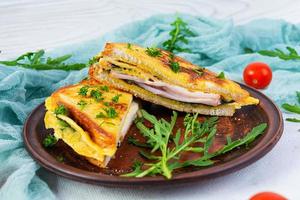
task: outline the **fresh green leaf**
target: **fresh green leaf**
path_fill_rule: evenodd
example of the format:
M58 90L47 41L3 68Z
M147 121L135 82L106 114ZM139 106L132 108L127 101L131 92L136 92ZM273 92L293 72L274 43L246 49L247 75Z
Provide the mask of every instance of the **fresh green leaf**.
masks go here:
M42 142L44 147L46 147L46 148L54 146L57 142L57 140L55 136L53 135L48 134L43 140L43 142Z
M140 142L135 138L131 136L129 136L127 140L129 144L132 144L139 147L147 148L151 148L152 146L149 144Z
M173 72L178 73L180 70L180 66L178 62L170 61L170 66Z
M115 118L119 115L118 114L114 108L110 107L108 108L106 108L104 109L106 113L108 118Z
M300 122L300 119L294 118L286 118L286 121L295 122Z
M98 102L103 100L104 98L103 99L102 94L98 89L96 90L91 90L90 94L92 98L93 98Z
M139 161L135 161L132 167L133 171L130 173L124 174L121 176L126 177L135 177L142 173L143 172L141 168L143 164Z
M100 86L100 88L102 91L109 92L109 87L106 85L102 86Z
M112 100L114 103L118 103L119 99L119 98L121 95L122 94L119 94L115 95L113 98L112 96Z
M160 49L153 47L147 47L146 52L149 56L154 57L160 57L162 54Z
M127 48L130 49L131 49L132 45L131 43L127 43Z
M289 103L284 103L283 105L282 103L282 108L283 108L288 111L295 113L300 114L300 106L288 104Z
M162 44L165 49L171 52L191 52L191 50L186 48L182 48L181 45L182 44L188 44L188 40L187 37L191 37L196 35L188 28L188 27L187 23L182 20L181 18L177 17L175 21L171 23L171 26L174 28L169 32L170 38Z
M126 176L141 177L149 175L153 175L160 174L164 176L169 180L172 176L172 171L176 169L193 165L194 166L205 167L213 164L215 162L211 159L234 149L242 145L247 145L257 137L262 134L267 126L265 123L259 125L251 130L245 137L238 140L232 141L230 137L227 137L227 144L222 148L216 152L210 153L208 150L211 145L216 132L216 125L218 118L216 117L207 118L204 122L198 122L198 114L190 115L192 114L187 114L184 119L184 126L185 130L183 134L180 130L177 130L173 136L173 130L177 120L177 113L173 112L170 122L169 122L164 119L159 119L143 110L139 111L144 119L153 125L149 127L144 125L144 121L140 120L135 120L136 126L140 131L140 132L147 140L146 144L152 149L151 153L143 152L145 151L139 152L142 156L152 161L151 163L146 163L147 168L143 169L139 168L135 168L133 172L125 175ZM180 162L180 154L186 151L192 151L198 153L205 153L197 159ZM194 146L200 142L203 144L203 148L200 146ZM131 140L135 143L142 146L139 141ZM168 145L172 140L175 145Z
M54 114L59 115L66 115L68 112L64 105L59 105L56 109L55 107Z
M258 51L258 53L264 56L275 57L277 57L283 60L289 60L300 59L300 54L299 56L297 52L294 48L287 46L286 48L288 51L288 53L286 53L279 49L271 50L262 50Z
M80 88L78 94L82 96L87 96L88 91L89 87L90 86L84 86Z
M223 71L219 73L217 77L217 78L221 79L225 79L225 73Z
M63 62L67 60L72 56L70 55L64 55L56 58L52 58L50 57L46 58L44 57L45 51L43 50L38 50L40 51L32 52L28 52L20 56L14 60L8 61L0 61L0 65L1 64L8 66L14 66L26 68L30 69L43 70L52 70L52 69L69 71L70 70L79 70L86 67L86 64L81 63L67 64Z

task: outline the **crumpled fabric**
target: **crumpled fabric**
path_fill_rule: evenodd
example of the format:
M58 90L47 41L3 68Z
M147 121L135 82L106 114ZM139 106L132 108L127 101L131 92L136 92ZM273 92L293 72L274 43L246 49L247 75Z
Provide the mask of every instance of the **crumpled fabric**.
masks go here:
M191 49L191 53L179 53L177 54L196 64L207 67L216 72L225 71L225 76L242 83L242 73L245 66L251 62L258 61L264 62L270 65L273 71L273 79L271 85L266 89L262 91L279 105L283 102L296 103L295 91L300 89L300 60L283 61L278 58L262 56L256 53L244 54L244 48L250 48L255 51L278 48L286 52L286 46L291 46L299 52L300 32L299 25L291 24L282 20L259 19L244 25L236 26L229 20L218 20L204 17L179 14L188 24L195 36L188 38L189 44L182 44L182 47ZM39 166L29 155L24 148L22 137L22 129L25 121L30 112L55 90L63 86L78 82L87 76L88 68L77 71L66 72L57 70L39 71L15 67L0 66L0 187L0 199L22 200L49 199L55 199L55 195L51 191L45 182L36 175ZM69 61L85 63L102 49L105 42L127 42L146 46L156 46L161 47L162 42L169 38L169 31L173 28L169 25L176 18L174 14L158 15L139 21L133 22L92 40L59 48L54 50L47 55L52 56L58 56L70 53L74 55Z

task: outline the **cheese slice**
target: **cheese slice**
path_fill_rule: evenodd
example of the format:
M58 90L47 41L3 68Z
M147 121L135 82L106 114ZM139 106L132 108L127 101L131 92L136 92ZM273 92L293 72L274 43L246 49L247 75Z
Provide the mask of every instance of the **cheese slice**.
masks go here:
M61 139L77 153L85 157L91 163L100 167L105 167L109 161L114 155L117 149L118 144L122 141L135 118L138 108L138 104L133 101L132 95L110 87L104 91L100 89L104 85L94 81L85 81L78 84L62 88L55 92L47 99L45 104L47 111L44 119L46 128L50 128L54 129L54 136L59 139ZM64 115L55 113L55 109L62 105L67 109L68 114ZM92 91L97 91L101 94L101 98L95 99L91 94ZM109 116L106 112L111 107L116 113L113 117ZM78 93L82 87L88 88L85 96ZM118 100L111 100L116 96L118 96ZM98 118L99 113L103 114ZM83 107L82 102L85 102Z

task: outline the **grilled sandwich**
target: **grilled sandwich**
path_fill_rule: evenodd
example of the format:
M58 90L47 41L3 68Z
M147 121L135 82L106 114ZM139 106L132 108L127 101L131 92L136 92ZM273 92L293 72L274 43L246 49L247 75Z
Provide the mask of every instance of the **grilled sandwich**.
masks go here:
M57 139L61 139L74 150L78 154L85 157L91 163L100 167L105 167L109 161L114 155L117 149L118 145L124 137L135 117L138 108L138 104L134 102L131 94L118 90L97 82L89 80L73 85L61 88L46 99L45 105L47 110L44 120L46 128L50 128L54 129L54 135Z
M104 49L96 58L98 62L94 63L90 68L89 74L91 78L130 93L144 100L176 110L186 112L196 112L207 115L228 116L232 116L236 110L246 105L254 105L259 103L258 99L251 97L247 91L243 89L236 83L216 74L210 70L194 65L189 62L166 51L159 49L143 48L139 46L123 43L107 43Z

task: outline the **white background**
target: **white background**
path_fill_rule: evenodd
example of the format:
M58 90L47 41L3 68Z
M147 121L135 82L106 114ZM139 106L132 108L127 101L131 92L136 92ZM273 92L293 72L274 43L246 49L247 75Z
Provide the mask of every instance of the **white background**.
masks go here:
M29 50L44 49L48 50L63 45L91 39L111 30L127 22L147 17L153 14L164 13L184 12L197 15L212 16L216 18L233 19L236 24L242 24L253 19L265 17L287 20L296 23L300 22L300 1L294 0L214 0L207 1L203 0L192 0L188 1L178 0L153 0L149 1L129 0L92 0L88 1L70 0L35 0L0 0L0 51L1 49L0 60L18 55ZM193 199L239 200L247 199L256 192L268 190L275 191L285 195L291 199L300 199L299 183L300 179L300 141L299 124L286 123L283 137L275 148L266 156L251 166L230 175L180 188L132 190L113 188L107 188L70 181L41 170L42 177L49 183L51 188L57 195L59 199L78 199L82 200L91 199Z

